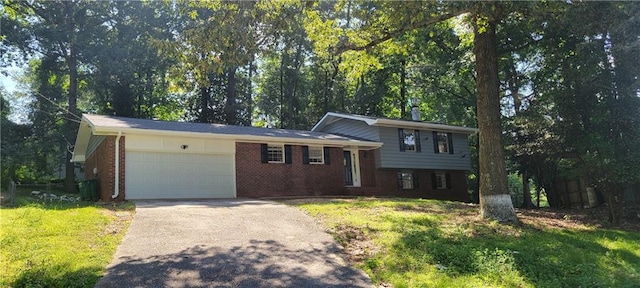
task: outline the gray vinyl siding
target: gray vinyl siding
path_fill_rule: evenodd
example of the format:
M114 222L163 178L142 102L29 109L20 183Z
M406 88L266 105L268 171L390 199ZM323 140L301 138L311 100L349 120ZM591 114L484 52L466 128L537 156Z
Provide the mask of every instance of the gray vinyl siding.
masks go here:
M374 141L379 141L380 139L378 130L380 129L378 127L370 126L365 123L361 121L354 120L348 119L342 119L335 122L325 126L322 130L322 132L355 137L369 140Z
M378 168L398 168L421 169L463 170L470 170L470 159L467 134L452 133L453 148L454 154L435 154L432 131L426 130L420 130L420 140L421 152L408 151L402 152L400 150L398 132L398 128L379 127L380 140L384 145L376 151L377 164Z
M91 137L88 144L86 155L85 157L87 158L93 154L99 145L103 142L106 137L104 136L91 136Z

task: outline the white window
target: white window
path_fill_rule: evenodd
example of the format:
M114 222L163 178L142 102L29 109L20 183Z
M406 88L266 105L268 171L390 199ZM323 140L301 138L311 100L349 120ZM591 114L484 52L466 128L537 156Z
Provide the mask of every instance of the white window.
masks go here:
M404 150L407 151L415 151L416 149L416 143L415 134L413 130L404 129L403 132L404 137L403 138Z
M309 163L312 164L324 164L324 158L323 147L319 146L310 146L308 147L308 151Z
M437 146L438 153L449 153L449 135L446 133L437 132L437 142L438 148Z
M269 163L284 163L284 146L280 145L270 145L272 144L268 145L267 154L267 158Z
M438 189L447 189L447 174L443 173L436 173L435 176L435 188Z
M399 137L399 147L401 152L409 151L416 152L421 152L420 138L419 130L404 129L400 128L398 129Z
M416 188L414 186L414 177L413 173L402 172L398 172L398 184L399 188L407 190Z

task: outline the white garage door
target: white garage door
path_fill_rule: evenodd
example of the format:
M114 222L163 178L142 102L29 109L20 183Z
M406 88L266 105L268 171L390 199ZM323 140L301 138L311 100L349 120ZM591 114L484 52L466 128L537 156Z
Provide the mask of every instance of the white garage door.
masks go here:
M125 161L126 165L125 194L125 199L174 199L197 198L235 198L235 167L233 154L200 154L149 152L127 151Z

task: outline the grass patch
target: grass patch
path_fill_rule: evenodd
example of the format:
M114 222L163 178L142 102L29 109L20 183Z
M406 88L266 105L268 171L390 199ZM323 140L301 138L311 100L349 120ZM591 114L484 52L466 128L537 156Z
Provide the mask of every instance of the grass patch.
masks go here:
M348 199L289 201L320 221L345 249L352 261L371 276L374 282L382 286L407 287L636 287L640 281L640 232L599 228L572 220L570 216L558 217L538 211L529 214L525 211L518 212L522 223L510 225L479 219L477 205L441 201L410 199Z
M70 203L57 201L44 201L29 197L26 191L20 191L16 207L0 207L0 287L93 287L101 275L105 266L109 263L133 216L135 207L133 203L113 204L103 206L87 202Z

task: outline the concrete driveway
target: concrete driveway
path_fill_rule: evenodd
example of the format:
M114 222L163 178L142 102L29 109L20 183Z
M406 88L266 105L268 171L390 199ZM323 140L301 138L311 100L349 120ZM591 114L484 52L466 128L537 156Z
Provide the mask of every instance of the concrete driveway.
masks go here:
M371 281L365 273L349 266L340 253L340 247L312 218L298 210L278 203L266 201L233 199L229 200L185 201L136 201L136 215L104 276L95 287L372 287Z

